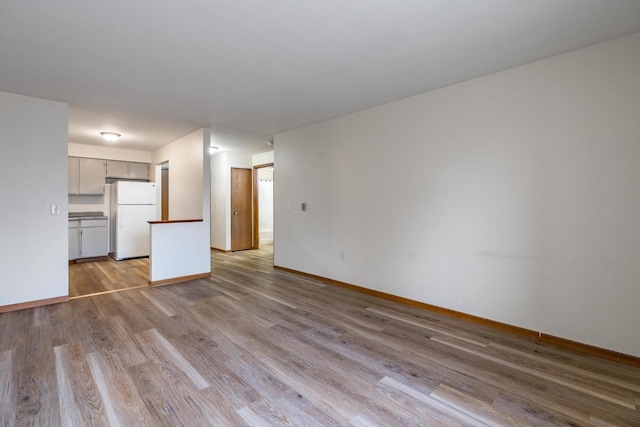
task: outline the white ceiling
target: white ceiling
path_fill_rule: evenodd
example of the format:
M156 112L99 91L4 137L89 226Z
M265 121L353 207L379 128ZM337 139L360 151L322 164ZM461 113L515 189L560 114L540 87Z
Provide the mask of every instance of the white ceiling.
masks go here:
M218 146L259 152L271 149L264 143L276 133L448 85L627 34L640 31L640 0L181 0L118 0L98 1L76 0L0 0L0 90L70 103L69 136L71 143L102 144L98 132L104 130L122 133L119 147L150 150L201 127L211 127Z

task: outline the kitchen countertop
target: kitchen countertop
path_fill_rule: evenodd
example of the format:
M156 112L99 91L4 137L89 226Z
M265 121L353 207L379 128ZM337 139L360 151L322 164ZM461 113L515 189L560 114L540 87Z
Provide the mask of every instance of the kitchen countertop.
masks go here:
M102 212L69 212L68 217L69 220L73 220L94 219L108 219L108 217Z

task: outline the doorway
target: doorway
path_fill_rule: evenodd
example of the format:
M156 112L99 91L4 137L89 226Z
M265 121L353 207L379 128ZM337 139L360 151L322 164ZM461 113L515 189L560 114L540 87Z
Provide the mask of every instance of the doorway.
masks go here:
M161 220L165 221L169 219L169 173L168 162L162 165L161 174Z
M247 250L252 248L252 169L231 168L231 251Z
M253 209L254 213L253 218L253 249L259 249L261 244L266 245L273 245L274 233L273 191L274 177L274 163L269 163L260 165L254 166L253 195Z

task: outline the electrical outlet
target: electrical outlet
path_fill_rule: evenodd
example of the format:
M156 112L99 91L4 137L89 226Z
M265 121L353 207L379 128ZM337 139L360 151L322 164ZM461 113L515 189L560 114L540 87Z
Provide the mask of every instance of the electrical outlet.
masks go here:
M340 253L340 261L343 261L344 263L345 259L345 253L346 252L342 251Z
M53 215L59 215L60 213L60 204L51 204L50 207L50 214Z

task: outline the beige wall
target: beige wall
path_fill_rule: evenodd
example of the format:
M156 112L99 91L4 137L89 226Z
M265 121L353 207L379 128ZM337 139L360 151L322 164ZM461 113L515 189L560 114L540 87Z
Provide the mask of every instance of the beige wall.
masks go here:
M275 264L629 354L640 356L640 134L640 34L636 34L470 81L277 135L275 139L275 213L276 217ZM307 212L300 211L300 202L307 202Z

